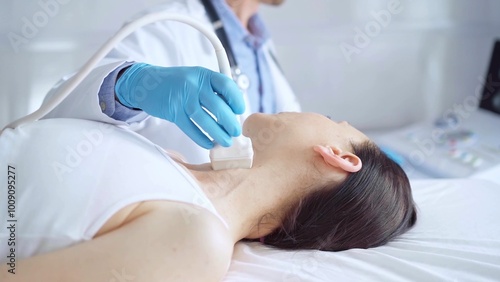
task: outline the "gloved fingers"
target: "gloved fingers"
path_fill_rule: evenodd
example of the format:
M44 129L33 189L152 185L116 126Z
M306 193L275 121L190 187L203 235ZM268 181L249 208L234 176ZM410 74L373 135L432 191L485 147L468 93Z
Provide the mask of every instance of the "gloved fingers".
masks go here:
M177 126L196 143L200 146L206 149L212 149L214 145L212 141L189 119L188 116L184 115L180 115L177 121L176 122Z
M230 78L223 74L219 73L213 72L210 78L210 83L213 90L219 94L222 98L229 106L235 114L243 114L245 110L245 103L243 95L241 91L235 82Z
M207 133L219 144L225 147L228 147L232 145L232 140L230 135L206 112L200 106L198 109L188 114L189 118L193 120L198 126Z
M201 105L205 107L208 111L214 115L216 119L218 124L224 128L227 133L231 136L239 136L241 133L241 125L229 106L221 99L219 95L212 93L204 92L200 94L200 101Z

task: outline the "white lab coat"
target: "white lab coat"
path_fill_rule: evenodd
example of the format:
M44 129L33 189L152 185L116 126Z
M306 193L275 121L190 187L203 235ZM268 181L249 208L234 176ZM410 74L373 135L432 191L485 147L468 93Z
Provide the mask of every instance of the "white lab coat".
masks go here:
M128 124L132 130L136 131L160 146L179 152L191 163L204 163L209 162L208 151L200 147L186 135L173 123L143 114L125 122L114 120L102 112L98 99L98 93L103 80L108 74L127 61L143 62L161 66L201 66L215 71L219 71L215 54L212 45L200 32L185 24L171 21L163 21L148 25L138 30L121 42L85 80L72 92L64 102L46 116L45 118L55 118L59 117L76 118L99 121L114 124ZM270 66L275 87L277 111L300 111L300 106L291 88L271 56L271 52L275 52L271 42L263 46ZM182 14L193 17L210 26L210 22L203 6L198 0L170 0L163 4L154 7L140 14L162 11ZM69 77L63 79L49 92L48 96L55 94Z

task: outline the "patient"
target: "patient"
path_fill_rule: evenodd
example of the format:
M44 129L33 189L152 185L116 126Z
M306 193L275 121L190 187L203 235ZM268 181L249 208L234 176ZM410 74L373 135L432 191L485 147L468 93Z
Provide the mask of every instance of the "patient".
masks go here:
M234 244L242 240L254 240L281 249L315 249L327 251L339 251L355 248L369 248L382 245L411 228L416 220L416 211L407 177L400 167L386 156L363 134L344 122L336 123L321 115L310 113L283 113L275 115L252 114L243 125L243 134L251 138L254 146L254 163L252 169L231 169L213 172L208 165L192 165L176 160L199 185L215 208L217 214L179 201L151 200L135 202L122 208L101 225L90 240L28 258L17 263L17 275L8 274L5 262L0 268L0 281L110 281L111 273L125 275L134 281L218 281L224 277L230 263ZM44 213L43 203L39 212Z

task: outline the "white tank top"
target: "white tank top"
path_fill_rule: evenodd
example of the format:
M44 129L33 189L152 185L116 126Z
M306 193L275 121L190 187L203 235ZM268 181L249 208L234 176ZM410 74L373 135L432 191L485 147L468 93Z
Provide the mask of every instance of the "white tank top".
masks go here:
M169 200L191 204L209 211L216 215L227 226L205 194L189 174L169 157L163 150L143 137L129 130L112 125L85 120L65 119L48 119L4 131L0 138L0 262L7 262L14 249L16 260L60 249L92 238L112 215L129 204L151 200Z

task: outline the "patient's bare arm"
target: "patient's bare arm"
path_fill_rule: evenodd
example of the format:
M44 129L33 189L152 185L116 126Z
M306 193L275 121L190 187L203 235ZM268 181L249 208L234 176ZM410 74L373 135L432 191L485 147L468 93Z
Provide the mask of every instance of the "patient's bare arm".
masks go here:
M166 204L139 217L117 229L87 242L57 251L20 261L15 275L8 273L5 266L0 267L0 281L6 282L23 281L38 281L42 282L67 281L121 281L126 278L136 282L143 281L147 282L160 281L220 281L228 269L232 253L233 243L225 226L210 212L183 203L166 202Z

